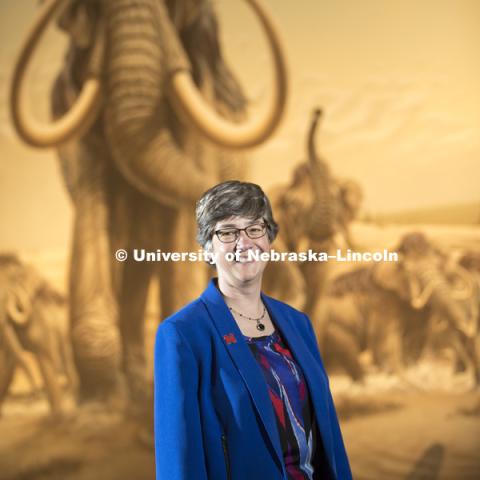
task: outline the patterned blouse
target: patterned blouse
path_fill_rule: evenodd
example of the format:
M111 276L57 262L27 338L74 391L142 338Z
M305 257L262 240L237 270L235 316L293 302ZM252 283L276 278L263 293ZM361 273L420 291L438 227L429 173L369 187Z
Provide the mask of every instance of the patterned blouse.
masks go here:
M270 335L255 337L244 336L265 377L270 398L274 408L288 480L315 480L319 478L318 471L314 473L316 442L316 435L315 419L310 401L307 385L300 367L296 362L287 346L277 330Z

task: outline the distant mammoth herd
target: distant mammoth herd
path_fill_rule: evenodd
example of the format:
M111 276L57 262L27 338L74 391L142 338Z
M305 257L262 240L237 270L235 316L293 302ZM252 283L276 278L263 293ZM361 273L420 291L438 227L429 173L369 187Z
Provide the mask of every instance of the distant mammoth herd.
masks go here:
M63 384L60 376L79 402L98 401L108 405L131 405L142 416L151 406L151 380L148 375L145 336L146 303L152 278L158 280L160 318L166 316L199 294L210 274L207 266L166 262L154 263L114 260L117 248L174 251L196 251L193 211L195 202L210 186L227 179L247 179L247 149L262 144L275 132L284 114L288 90L288 76L283 46L272 16L255 0L246 0L260 22L271 53L273 72L267 108L255 116L247 115L248 99L223 54L218 21L213 2L184 0L45 0L26 38L13 70L10 103L13 125L21 139L31 146L57 148L64 182L73 206L73 232L70 253L68 300L54 291L40 274L11 254L0 256L0 406L19 367L36 389L31 359L35 358L53 413L62 411ZM357 382L367 374L359 357L367 350L378 367L400 374L407 364L417 361L427 347L452 348L458 369L468 369L479 384L478 335L479 270L475 252L451 261L419 233L404 236L397 249L402 253L398 264L378 264L362 267L332 279L326 263L317 262L269 264L265 277L265 292L304 310L312 318L327 365L338 363ZM306 157L298 164L289 182L268 192L281 230L273 248L286 251L314 250L327 252L340 245L352 246L350 223L356 219L362 200L362 190L356 181L336 178L318 150L316 139L322 111L314 109L306 138ZM25 71L46 27L54 18L69 38L69 49L51 92L52 124L39 124L30 116L24 89Z
M416 232L404 236L396 248L400 257L399 262L371 264L340 275L333 279L313 316L320 348L327 364L336 362L354 380L363 380L365 372L360 360L361 353L368 351L375 366L390 373L402 374L405 367L419 360L426 347L435 345L450 349L454 356L457 369L470 371L476 386L480 386L480 348L479 337L480 279L480 252L466 252L459 261L454 261L436 248L423 234Z

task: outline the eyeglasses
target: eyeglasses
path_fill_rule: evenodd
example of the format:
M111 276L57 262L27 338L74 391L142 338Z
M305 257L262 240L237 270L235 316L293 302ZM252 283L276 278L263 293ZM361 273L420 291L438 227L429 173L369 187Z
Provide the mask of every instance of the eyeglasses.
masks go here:
M253 224L248 226L244 228L227 228L216 230L214 233L222 243L234 243L239 238L241 230L242 232L243 230L250 239L255 239L260 238L265 235L267 230L267 226L264 222L263 224Z

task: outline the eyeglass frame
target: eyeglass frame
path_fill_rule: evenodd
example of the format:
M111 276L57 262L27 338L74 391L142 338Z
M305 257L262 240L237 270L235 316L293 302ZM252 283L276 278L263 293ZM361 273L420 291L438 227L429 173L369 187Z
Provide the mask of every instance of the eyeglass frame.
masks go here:
M240 237L240 232L244 231L247 237L252 240L261 238L267 234L269 225L264 219L262 224L258 224L260 223L255 223L243 228L230 227L226 227L221 229L216 230L213 232L217 237L220 242L227 244L237 242ZM219 238L219 233L223 230L232 230L236 231L236 238L231 241L224 241ZM247 232L247 229L254 226L261 226L266 230L260 236L251 238Z

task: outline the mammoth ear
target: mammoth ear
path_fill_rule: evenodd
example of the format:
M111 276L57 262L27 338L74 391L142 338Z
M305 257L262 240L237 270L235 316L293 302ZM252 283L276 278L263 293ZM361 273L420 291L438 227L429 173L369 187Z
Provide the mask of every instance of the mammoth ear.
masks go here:
M64 8L57 22L58 26L69 34L75 47L82 49L85 49L91 46L94 40L95 20L95 16L96 12L91 2L87 2L80 0L70 0Z

